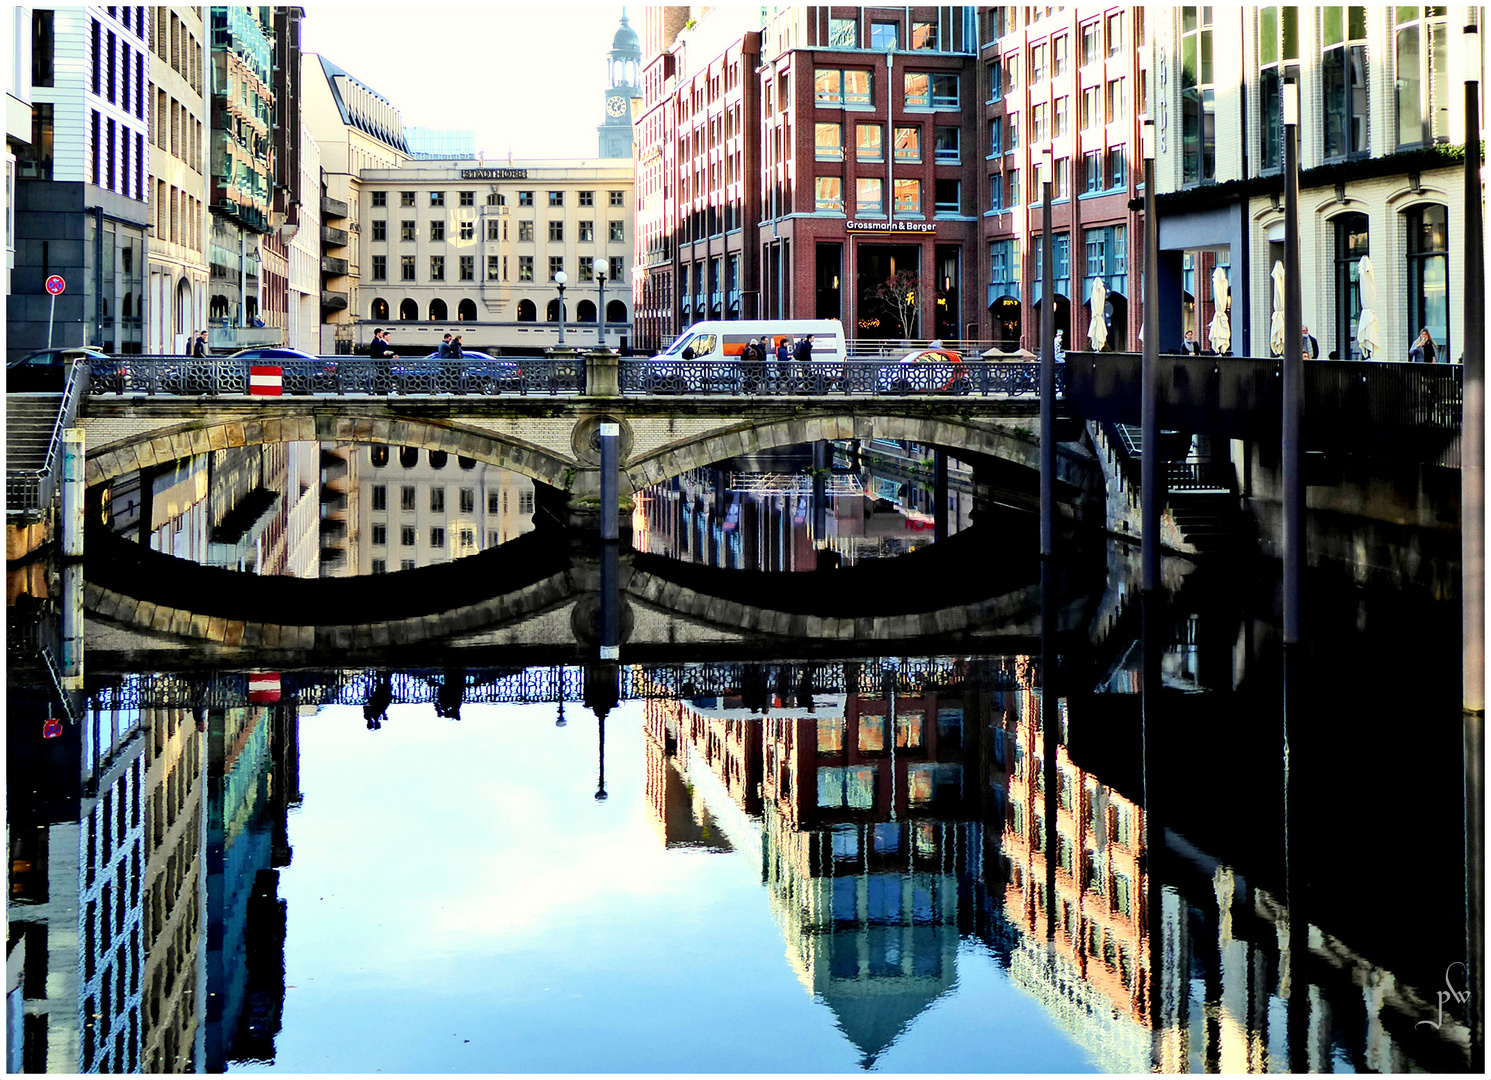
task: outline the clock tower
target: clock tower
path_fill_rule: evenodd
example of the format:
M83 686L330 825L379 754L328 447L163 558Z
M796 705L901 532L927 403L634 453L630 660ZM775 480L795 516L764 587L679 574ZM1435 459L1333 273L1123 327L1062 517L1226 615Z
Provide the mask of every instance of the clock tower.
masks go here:
M620 27L615 34L607 62L607 87L605 91L605 120L599 127L599 153L602 158L631 158L633 142L632 117L632 100L641 96L640 81L641 51L638 36L631 28L623 9Z

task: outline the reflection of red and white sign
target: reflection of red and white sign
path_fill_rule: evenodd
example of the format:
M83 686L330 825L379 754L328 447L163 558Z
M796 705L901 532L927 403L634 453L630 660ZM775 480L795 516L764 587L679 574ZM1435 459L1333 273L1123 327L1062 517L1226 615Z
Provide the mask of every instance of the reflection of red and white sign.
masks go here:
M281 687L280 674L273 672L251 672L248 677L248 700L250 704L270 704L278 702L281 696Z
M277 366L250 366L249 393L256 396L282 396L282 368Z
M44 723L42 733L42 737L46 739L59 738L63 733L63 726L61 720L54 718L48 718Z
M52 275L47 278L45 284L45 288L48 293L54 296L61 294L65 291L65 282L64 278L58 275Z

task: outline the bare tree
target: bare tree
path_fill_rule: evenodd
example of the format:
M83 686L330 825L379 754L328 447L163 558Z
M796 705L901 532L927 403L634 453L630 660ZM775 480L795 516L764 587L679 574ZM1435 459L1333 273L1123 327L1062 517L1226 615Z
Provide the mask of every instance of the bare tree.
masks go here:
M917 273L903 270L897 272L876 288L875 297L898 321L905 337L909 340L914 334L918 317L917 294L920 283Z

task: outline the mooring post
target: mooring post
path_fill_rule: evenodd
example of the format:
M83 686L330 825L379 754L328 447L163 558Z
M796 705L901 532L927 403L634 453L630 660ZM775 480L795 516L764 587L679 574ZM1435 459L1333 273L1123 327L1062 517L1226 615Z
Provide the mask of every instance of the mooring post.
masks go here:
M78 425L64 429L62 445L61 535L63 556L67 558L81 558L84 553L84 523L86 446L84 429Z
M1158 374L1159 338L1158 224L1155 211L1154 174L1156 142L1154 120L1146 119L1143 125L1142 149L1145 181L1144 216L1143 350L1141 364L1141 586L1144 593L1152 593L1159 588L1160 509L1161 502L1159 456L1159 397Z
M1302 642L1301 611L1301 581L1305 558L1303 460L1301 435L1303 404L1303 325L1299 251L1298 162L1298 83L1290 81L1284 84L1282 105L1284 140L1285 218L1285 298L1284 343L1281 362L1283 387L1282 446L1283 500L1283 642L1287 646Z
M949 495L948 472L948 453L940 448L934 450L934 542L944 542L949 537Z
M1042 152L1042 229L1043 287L1041 317L1041 349L1039 365L1040 391L1040 556L1048 559L1054 552L1054 516L1055 426L1054 421L1055 369L1054 322L1054 245L1052 233L1052 155L1049 147Z

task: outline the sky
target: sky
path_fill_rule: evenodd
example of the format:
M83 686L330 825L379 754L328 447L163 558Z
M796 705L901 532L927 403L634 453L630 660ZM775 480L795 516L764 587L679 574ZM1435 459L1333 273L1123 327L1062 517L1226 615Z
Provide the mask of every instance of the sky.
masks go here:
M598 153L597 127L603 122L607 54L620 23L622 5L584 5L547 0L541 4L496 3L396 4L380 0L356 5L313 0L303 5L302 50L321 54L392 103L406 125L474 131L477 149L488 157L594 159ZM626 13L640 36L642 6L634 3Z

